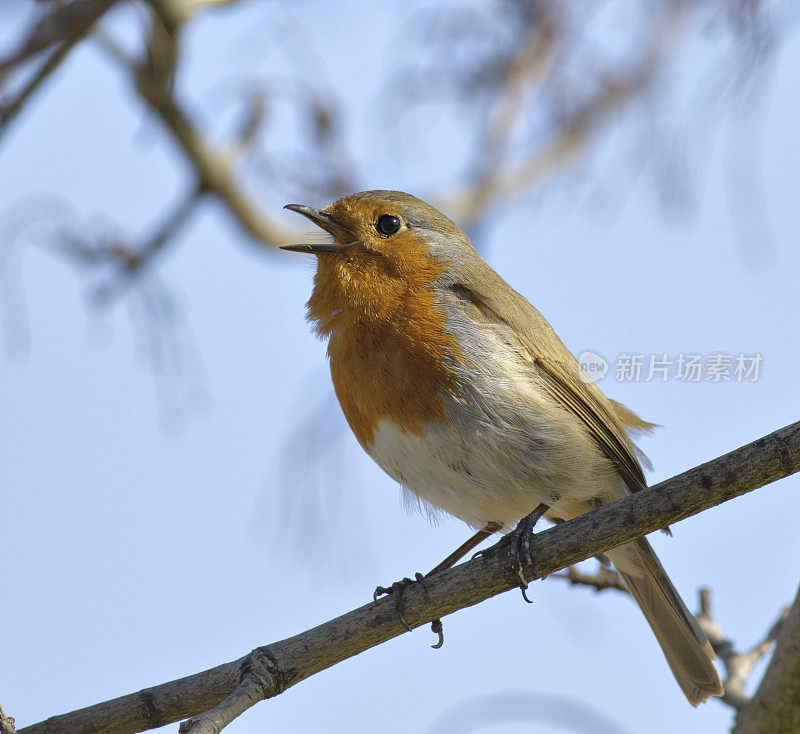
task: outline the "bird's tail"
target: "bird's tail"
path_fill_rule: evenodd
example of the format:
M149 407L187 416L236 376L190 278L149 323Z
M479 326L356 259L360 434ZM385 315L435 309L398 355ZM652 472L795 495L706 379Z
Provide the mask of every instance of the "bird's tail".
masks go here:
M689 611L671 582L647 540L640 538L607 553L618 570L633 597L644 614L660 645L676 680L691 704L695 706L714 695L723 695L723 685L712 662L715 656L710 644L695 618Z

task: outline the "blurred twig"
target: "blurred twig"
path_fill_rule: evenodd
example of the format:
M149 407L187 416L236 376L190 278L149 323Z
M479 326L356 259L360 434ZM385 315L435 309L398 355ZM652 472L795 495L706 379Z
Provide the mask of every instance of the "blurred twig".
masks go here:
M298 231L282 226L270 218L253 202L236 181L228 157L213 148L198 131L180 105L170 94L163 81L141 73L143 68L131 65L128 69L135 77L137 87L142 97L159 116L194 167L197 177L197 184L200 189L212 192L222 201L237 222L252 238L265 246L290 241Z
M155 257L186 223L197 207L204 192L198 188L189 192L152 236L140 247L133 249L117 244L109 248L108 252L111 258L118 266L118 275L94 291L94 301L101 305L107 304L112 298L120 294L130 282L132 278L146 266L149 266Z
M558 168L563 168L585 149L590 139L602 132L610 118L641 97L663 71L665 59L673 51L672 46L684 36L679 30L693 3L688 0L660 3L660 10L650 22L648 35L637 50L637 57L615 71L597 75L595 89L588 94L575 95L579 101L563 108L558 116L553 118L542 143L531 146L523 152L513 148L514 130L523 118L530 115L529 108L533 99L540 99L551 88L563 85L563 72L557 67L568 54L567 44L575 42L572 34L567 31L567 19L555 10L563 6L546 3L532 3L537 10L529 14L530 29L505 64L494 102L487 116L483 160L467 185L444 197L445 206L469 224L478 221L493 204L510 199L538 183ZM561 105L560 97L565 93L558 88L554 104Z
M24 87L9 101L0 101L0 137L28 99L40 85L63 61L78 42L88 33L95 21L113 5L116 0L72 0L72 2L60 4L52 3L49 9L15 51L4 58L0 58L0 88L11 70L47 50L51 51L50 55Z
M236 156L216 149L200 132L172 93L172 73L154 71L153 59L168 57L172 69L178 60L177 33L159 32L160 20L158 15L154 14L148 55L138 62L129 58L106 36L100 36L100 40L111 56L131 74L141 97L160 118L195 169L197 190L214 194L226 207L236 223L253 239L261 244L270 246L290 241L298 236L299 231L280 224L253 201L236 179L234 168ZM153 52L154 45L168 45L172 44L171 53Z
M497 0L481 3L438 3L420 14L424 20L403 31L403 39L418 37L413 69L390 80L385 92L401 90L403 102L387 109L386 127L397 126L399 119L423 104L453 105L454 116L464 118L477 134L464 162L464 172L445 184L435 198L442 209L470 228L481 222L496 204L507 204L525 192L532 191L581 160L614 130L624 128L632 110L648 111L655 117L659 104L670 118L674 80L684 59L699 45L709 49L727 44L724 64L713 64L723 82L705 102L713 102L730 90L744 88L752 73L777 46L776 39L789 28L784 22L776 32L777 3L758 1L665 0L657 3L617 3L607 0L587 5L553 0ZM709 108L706 103L701 110L692 107L694 115L703 120ZM610 42L600 35L615 35Z
M42 6L47 7L44 14L16 50L4 58L0 58L0 72L4 73L13 67L48 49L66 44L74 44L86 34L94 23L116 0L72 0L70 3L42 2Z

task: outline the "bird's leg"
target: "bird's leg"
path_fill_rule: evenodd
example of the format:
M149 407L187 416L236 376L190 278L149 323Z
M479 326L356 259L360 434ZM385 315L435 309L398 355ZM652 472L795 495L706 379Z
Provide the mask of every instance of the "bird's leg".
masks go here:
M533 512L519 520L515 529L503 537L495 546L475 555L492 553L508 546L513 568L519 579L521 592L526 602L532 603L526 594L528 583L523 574L523 565L529 565L533 562L530 553L530 540L534 526L550 507L542 502Z
M450 568L465 555L484 540L499 530L502 526L498 523L490 522L482 529L478 531L469 539L435 567L425 575L426 578L442 571Z
M450 568L471 550L502 527L499 523L490 522L482 529L478 531L470 538L424 576L420 573L415 573L415 580L419 582L425 587L425 579L437 573ZM406 587L415 581L407 577L394 583L389 587L378 586L373 595L373 599L376 603L379 596L393 594L395 610L403 626L409 631L411 630L403 615L402 594ZM432 629L439 637L439 641L432 647L439 648L443 644L442 621L438 619L432 622Z

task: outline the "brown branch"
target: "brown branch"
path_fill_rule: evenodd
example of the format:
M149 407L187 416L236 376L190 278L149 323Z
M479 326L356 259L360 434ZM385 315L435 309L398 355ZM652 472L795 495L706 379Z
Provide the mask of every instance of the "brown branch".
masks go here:
M146 59L138 65L123 54L107 36L98 35L98 39L113 58L133 75L139 95L160 118L195 170L198 189L212 193L220 200L237 223L251 238L265 245L272 246L296 240L300 235L300 230L286 227L267 215L250 197L236 180L233 163L236 156L230 156L213 147L196 128L188 115L172 94L170 80L163 75L153 72L152 64ZM164 35L156 32L156 24L160 20L154 20L152 38L164 42Z
M233 4L240 0L146 0L169 26L175 28L189 21L192 16L198 12L212 7Z
M751 701L743 692L747 680L757 662L771 650L790 609L785 609L763 639L749 650L744 652L736 652L732 641L725 636L721 628L712 616L710 590L705 588L700 590L700 612L696 615L701 627L706 634L715 652L725 668L726 674L724 682L725 692L721 701L740 711Z
M593 588L598 592L605 590L612 589L628 593L627 588L618 573L614 569L601 565L597 573L593 574L584 573L577 570L574 566L570 566L565 573L557 573L552 575L552 577L565 579L572 585L578 585L587 586Z
M389 599L359 608L294 637L258 649L240 659L197 674L50 719L22 729L19 734L58 734L79 731L86 733L125 734L159 726L217 708L221 723L251 705L252 697L269 698L316 673L405 632ZM683 519L800 470L800 421L721 457L626 498L539 533L531 539L530 552L536 563L523 569L526 579L540 578ZM519 579L503 553L490 553L427 579L425 589L418 582L405 589L404 617L415 628L518 586ZM255 675L264 683L260 691L246 681Z
M16 734L15 721L13 717L7 716L3 710L2 705L0 705L0 734Z
M19 50L6 59L0 60L0 81L15 66L26 61L29 57L54 45L55 49L24 87L11 101L0 104L0 137L28 100L45 79L56 70L74 47L90 30L96 21L113 5L116 0L75 0L70 4L55 7L48 16L42 19Z
M211 147L196 130L176 101L168 95L155 88L139 85L140 92L153 109L158 113L195 168L201 187L215 194L227 208L241 228L255 240L270 246L291 241L297 238L298 231L280 225L266 216L237 183L225 156Z
M46 78L58 68L77 42L77 38L72 42L66 42L60 45L50 56L26 85L11 101L0 104L0 138L27 101Z
M759 687L752 699L737 715L732 734L771 734L796 732L800 731L800 589L794 602L785 619L779 621L780 628L776 636L775 650Z
M654 85L671 48L682 36L678 31L695 2L675 2L666 4L660 16L653 21L651 35L644 44L639 58L627 68L606 79L601 79L597 90L560 120L544 143L530 151L520 163L516 154L511 162L506 160L505 149L510 141L510 128L515 119L521 119L529 96L518 92L521 77L537 78L563 48L549 48L561 40L569 38L569 34L558 34L557 26L563 22L552 11L537 19L530 37L523 39L516 55L509 60L506 79L498 85L498 100L490 115L490 123L502 110L501 125L487 124L485 149L491 152L469 185L441 197L441 206L467 224L477 221L494 203L510 199L541 181L558 168L564 168L587 148L592 137L597 137L613 114L621 111Z
M266 649L262 648L251 653L241 670L242 680L234 691L209 711L182 722L179 728L179 734L216 734L245 711L260 701L275 694L271 692L285 687L279 668Z
M17 50L5 58L0 58L0 72L4 72L53 46L78 40L86 34L94 23L116 0L74 0L67 3L52 3L49 12L41 18Z

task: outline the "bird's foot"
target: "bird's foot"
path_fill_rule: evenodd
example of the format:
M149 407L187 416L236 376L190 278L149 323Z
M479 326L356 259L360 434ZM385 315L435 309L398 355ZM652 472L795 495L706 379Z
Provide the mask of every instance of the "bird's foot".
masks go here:
M413 580L407 577L399 581L392 583L390 587L378 586L373 593L373 600L376 604L379 597L385 595L392 595L393 597L395 611L400 621L407 630L411 631L412 629L403 616L403 594L406 588L413 583L418 582L427 590L423 575L417 571Z
M533 529L538 521L550 507L541 503L534 511L520 520L514 530L503 536L497 544L487 550L476 553L473 558L498 552L506 552L511 561L511 565L518 579L522 595L526 602L532 603L526 592L529 584L524 575L523 567L532 565L532 559L530 551L530 541Z
M408 586L416 582L420 583L427 592L427 587L425 582L425 578L421 573L417 572L413 580L407 577L397 582L394 582L390 587L378 586L373 593L373 600L376 604L380 596L393 594L394 605L395 611L399 620L408 631L412 631L403 614L403 593ZM435 633L438 637L438 641L430 647L437 649L442 647L444 641L443 634L443 625L440 619L432 620L431 627L431 631Z

